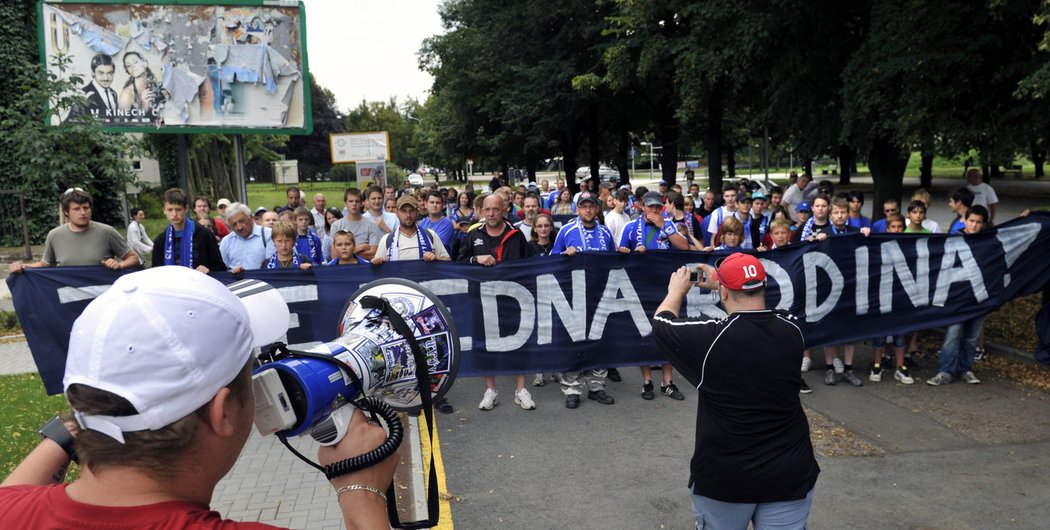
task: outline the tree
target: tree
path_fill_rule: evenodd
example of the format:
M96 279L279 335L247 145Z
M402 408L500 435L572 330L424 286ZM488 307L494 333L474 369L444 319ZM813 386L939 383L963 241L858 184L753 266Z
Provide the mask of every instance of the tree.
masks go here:
M24 190L31 239L38 244L55 225L59 197L63 190L74 187L82 188L93 195L93 219L107 224L124 225L124 209L121 201L126 185L134 181L128 160L138 152L140 145L128 136L103 132L97 122L88 115L66 120L61 126L50 126L52 119L86 103L78 89L85 82L77 75L61 78L69 63L69 58L58 58L52 66L57 72L47 71L34 64L22 65L8 82L11 97L0 110L0 130L8 171L0 176L0 188Z
M309 88L311 92L313 131L310 135L291 135L285 146L277 151L284 154L287 159L298 160L300 169L300 175L310 179L326 174L331 170L331 154L329 137L332 133L346 133L346 117L337 107L334 93L319 84L315 77L311 74Z
M420 165L415 143L417 122L409 119L408 115L412 112L418 112L418 103L414 100L409 100L404 106L411 111L403 113L396 97L392 97L387 102L369 102L363 101L355 108L350 110L346 117L346 131L351 132L385 131L389 133L391 161L404 168L415 168Z

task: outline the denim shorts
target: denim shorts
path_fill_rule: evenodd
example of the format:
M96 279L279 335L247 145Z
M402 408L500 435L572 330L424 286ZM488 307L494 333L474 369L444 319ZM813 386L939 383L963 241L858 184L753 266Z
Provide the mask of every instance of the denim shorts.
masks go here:
M749 522L753 524L754 530L805 530L815 490L811 489L803 499L765 503L732 503L719 501L695 494L691 495L693 504L697 530L747 530Z
M895 348L905 348L907 343L907 337L905 333L900 335L892 335L892 342ZM886 336L880 336L872 339L873 341L873 346L877 348L881 348L887 343Z

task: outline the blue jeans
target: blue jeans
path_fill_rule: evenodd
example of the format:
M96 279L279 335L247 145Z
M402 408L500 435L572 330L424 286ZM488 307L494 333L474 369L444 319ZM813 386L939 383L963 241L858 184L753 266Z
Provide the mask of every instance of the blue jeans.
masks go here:
M984 316L948 326L941 349L938 371L954 376L958 376L968 371L972 371L977 341L983 326Z
M805 498L797 500L765 503L732 503L719 501L692 493L692 499L696 521L696 530L746 530L749 522L753 524L754 530L805 530L815 490L811 489Z

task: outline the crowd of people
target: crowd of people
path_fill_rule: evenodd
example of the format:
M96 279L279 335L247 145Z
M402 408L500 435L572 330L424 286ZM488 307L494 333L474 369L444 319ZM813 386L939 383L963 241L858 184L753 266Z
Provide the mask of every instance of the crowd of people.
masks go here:
M452 261L483 266L526 257L599 252L640 253L669 250L714 251L762 251L807 241L820 241L840 234L882 232L929 233L942 231L939 224L925 216L931 200L927 190L917 190L906 204L891 198L882 205L885 217L875 222L863 215L864 195L860 190L835 194L831 181L813 182L809 175L792 175L789 185L760 191L745 180L723 189L720 199L691 181L686 188L661 182L656 190L587 180L572 194L560 177L552 186L547 179L514 189L496 178L480 193L469 182L463 189L380 186L346 189L341 207L329 207L326 195L317 192L309 205L299 187L286 189L286 204L252 209L246 204L219 198L215 217L208 197L190 199L182 189L168 189L161 198L168 226L151 240L143 227L144 211L134 208L125 241L113 227L91 221L91 196L79 188L67 190L61 198L62 210L70 222L50 231L41 262L11 264L12 273L30 267L101 264L116 270L150 262L151 266L182 265L204 272L365 265L405 260ZM926 383L939 386L957 378L979 384L972 363L983 355L981 318L951 326L943 343L938 373ZM976 233L993 223L997 198L993 189L982 181L978 170L969 171L966 184L950 193L947 204L956 217L948 226L947 232ZM909 369L918 351L917 334L872 338L877 351L867 379L878 383L888 369L901 384L915 383ZM585 387L588 399L611 406L616 400L606 392L606 382L622 380L615 366L583 372L550 374L551 380L561 385L567 408L578 408ZM824 347L825 384L864 385L854 369L854 344ZM685 398L672 379L672 365L640 367L643 383L639 395L649 401L659 393L677 401ZM527 411L536 406L526 386L526 374L517 375L514 403ZM490 410L500 401L495 378L488 377L479 409ZM803 373L813 368L812 352L806 350L800 366ZM439 412L452 413L453 407L443 399L436 404ZM545 385L545 374L532 374L533 386ZM659 388L652 381L653 368L660 372ZM811 392L803 380L803 392Z

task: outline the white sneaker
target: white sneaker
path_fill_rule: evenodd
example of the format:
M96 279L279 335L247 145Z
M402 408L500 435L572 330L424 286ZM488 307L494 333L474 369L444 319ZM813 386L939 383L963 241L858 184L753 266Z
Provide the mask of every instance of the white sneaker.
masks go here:
M981 382L972 371L967 371L962 374L962 378L966 383L971 384L980 384Z
M807 357L803 357L801 364L801 372L805 373L809 371L811 366L811 358Z
M544 377L542 373L536 373L533 380L533 385L537 387L540 387L545 385L545 381Z
M837 357L833 359L833 367L836 374L843 374L845 370L844 369L844 364L840 358Z
M894 375L895 379L903 384L909 385L914 383L914 379L906 372L898 369L896 370Z
M487 388L485 392L482 400L479 405L479 410L492 410L494 406L498 404L498 390L490 388Z
M514 400L515 404L526 410L534 410L536 406L530 394L527 389L523 388L517 391L516 391Z

